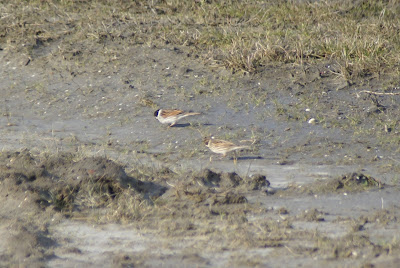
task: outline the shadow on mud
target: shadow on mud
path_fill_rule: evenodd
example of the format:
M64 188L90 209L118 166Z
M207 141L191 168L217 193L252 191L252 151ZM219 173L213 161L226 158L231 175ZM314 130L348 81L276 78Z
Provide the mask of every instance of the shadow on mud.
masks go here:
M265 159L261 156L245 156L241 157L237 157L237 160L256 160ZM232 160L234 159L233 157Z

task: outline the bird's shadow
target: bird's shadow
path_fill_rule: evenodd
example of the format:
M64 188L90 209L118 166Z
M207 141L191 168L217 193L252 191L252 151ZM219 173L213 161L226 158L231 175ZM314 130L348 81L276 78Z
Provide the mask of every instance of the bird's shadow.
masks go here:
M176 124L170 128L181 128L190 126L190 123L184 123L182 124Z
M236 160L252 160L261 159L265 159L261 156L243 156L241 157L237 157ZM231 156L230 160L234 160L236 158L232 157Z
M201 126L211 126L214 124L206 123L179 123L178 125L178 123L171 127L172 128L182 128L192 126L192 127Z

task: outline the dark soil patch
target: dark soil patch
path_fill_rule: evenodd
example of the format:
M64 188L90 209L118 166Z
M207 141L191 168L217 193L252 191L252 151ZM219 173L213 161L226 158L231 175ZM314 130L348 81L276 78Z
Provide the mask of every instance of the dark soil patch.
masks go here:
M282 190L277 191L277 194L283 196L302 194L314 195L315 194L327 194L348 193L352 193L364 191L368 191L376 189L381 189L385 185L371 176L368 176L361 173L354 172L354 173L347 174L339 177L339 178L328 179L323 181L316 181L316 182L304 185L291 185L287 188Z
M324 221L324 214L326 213L321 212L316 209L310 209L312 210L307 210L302 213L301 215L297 216L297 219L301 220L310 221Z
M197 182L199 185L210 188L215 188L226 189L235 188L239 189L243 191L260 190L269 187L270 183L264 175L256 174L248 178L242 178L234 172L224 172L218 173L208 169L207 169L199 173L194 176L193 180Z
M28 192L34 197L35 201L43 210L49 206L58 211L81 211L90 208L97 208L104 207L126 191L144 200L153 198L160 195L165 192L166 188L151 182L145 182L127 175L123 167L108 159L97 157L87 157L78 160L73 154L62 154L57 156L41 157L36 157L26 150L21 152L7 153L1 153L0 160L2 173L0 175L1 180L4 184L9 186L9 192L17 191Z

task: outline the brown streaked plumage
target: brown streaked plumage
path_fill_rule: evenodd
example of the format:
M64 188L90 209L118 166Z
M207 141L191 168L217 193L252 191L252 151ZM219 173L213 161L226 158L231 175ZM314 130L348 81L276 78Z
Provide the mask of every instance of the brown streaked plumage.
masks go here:
M200 113L190 112L185 113L184 111L176 109L171 110L163 109L158 109L158 110L154 112L154 115L159 122L163 124L170 124L169 127L171 127L175 125L177 121L188 116L197 115L201 114Z
M209 138L210 137L207 137L203 139L204 143L212 152L219 154L223 154L222 155L224 158L228 152L237 150L242 149L249 148L249 146L238 146L230 142L222 140Z

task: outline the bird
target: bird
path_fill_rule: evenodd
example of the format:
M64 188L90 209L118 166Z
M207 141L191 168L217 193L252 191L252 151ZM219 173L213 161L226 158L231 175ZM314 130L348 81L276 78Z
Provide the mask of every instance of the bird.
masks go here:
M235 144L224 140L214 139L207 137L205 137L203 141L206 146L213 152L218 154L222 154L222 157L225 157L228 152L237 150L242 149L249 148L249 146L241 146L235 145ZM211 162L211 157L210 160Z
M170 110L164 109L159 109L154 112L154 115L159 122L163 124L170 124L169 127L170 127L174 126L177 122L183 118L188 117L186 116L200 115L200 113L194 112L185 112L181 110L175 109Z

